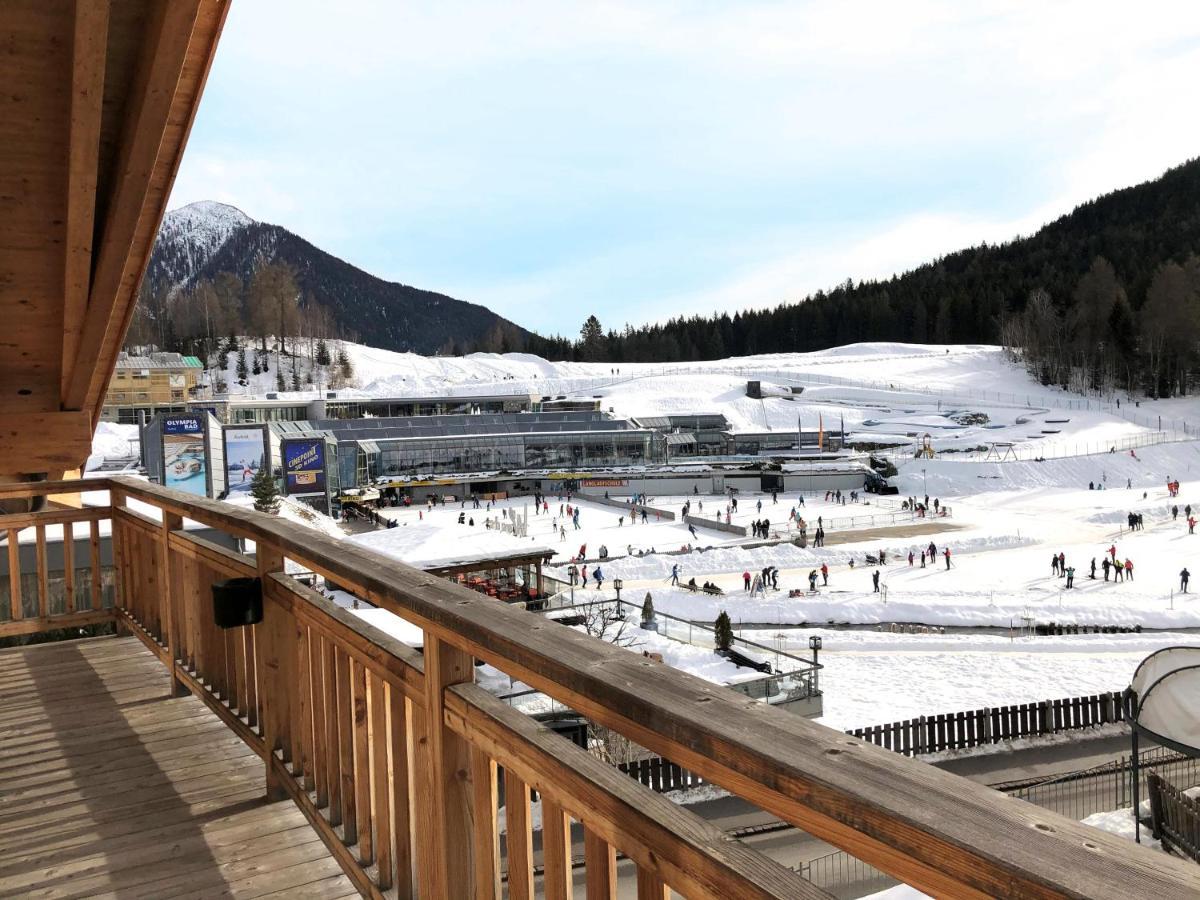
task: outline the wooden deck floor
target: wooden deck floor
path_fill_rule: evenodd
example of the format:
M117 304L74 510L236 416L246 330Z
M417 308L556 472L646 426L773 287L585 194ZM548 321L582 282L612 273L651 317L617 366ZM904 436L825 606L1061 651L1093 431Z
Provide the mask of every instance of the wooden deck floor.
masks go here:
M47 898L85 897L341 897L358 895L302 814L291 802L264 803L263 763L195 697L168 698L166 670L136 638L99 638L0 651L0 895Z

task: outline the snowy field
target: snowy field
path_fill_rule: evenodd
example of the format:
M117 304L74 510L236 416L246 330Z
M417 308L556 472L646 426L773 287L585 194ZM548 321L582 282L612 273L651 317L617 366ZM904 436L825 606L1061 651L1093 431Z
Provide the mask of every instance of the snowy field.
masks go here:
M550 511L534 513L532 498L518 498L479 509L457 503L383 510L398 523L389 542L429 558L485 547L496 538L484 521L528 516L527 544L554 550L549 574L565 580L569 561L585 550L591 576L603 545L604 592L618 576L630 601L651 592L658 610L709 623L724 609L743 632L771 646L778 639L804 656L814 626L824 642L826 722L843 728L926 714L1112 690L1124 685L1138 660L1157 647L1200 640L1200 601L1180 591L1180 571L1200 572L1200 536L1188 534L1186 505L1200 518L1200 442L1185 438L1183 421L1200 422L1200 400L1185 399L1157 402L1086 398L1038 385L994 347L862 344L809 354L788 354L680 365L553 363L523 354L425 358L347 344L359 384L342 395L382 396L533 392L546 396L597 398L617 416L722 413L738 433L845 428L854 439L896 444L897 484L903 496L936 497L954 514L867 532L838 521L873 513L891 519L898 497L842 507L812 496L740 494L734 524L767 517L774 536L790 537L793 510L807 520L810 540L820 516L830 541L823 549L785 543L744 549L740 536L654 517L633 522L626 510L550 495ZM1143 628L1143 634L1008 638L1025 622ZM662 638L647 639L675 665L719 680L728 676L704 648L657 647ZM688 501L698 516L725 518L725 497L651 497L651 503L676 513ZM132 428L104 425L96 437L96 456L127 455ZM778 569L780 589L752 597L743 588L743 574L770 568ZM1133 565L1132 581L1105 581L1099 565L1110 549ZM1013 444L1020 460L967 460L967 451L996 442ZM896 622L949 628L947 635L900 635L874 631L874 625ZM712 581L726 592L719 598L670 587L674 566L683 580ZM1075 571L1073 588L1050 569L1050 556L1062 553ZM928 432L936 456L913 459L912 447ZM829 582L808 593L809 573L826 565ZM760 379L767 397L746 398L745 382ZM1129 532L1125 517L1141 513L1145 529ZM566 503L581 508L578 530L566 512ZM890 561L884 568L867 565L882 550ZM938 554L921 565L920 554L933 542ZM1179 479L1180 497L1168 498L1166 484ZM475 525L457 523L461 512Z

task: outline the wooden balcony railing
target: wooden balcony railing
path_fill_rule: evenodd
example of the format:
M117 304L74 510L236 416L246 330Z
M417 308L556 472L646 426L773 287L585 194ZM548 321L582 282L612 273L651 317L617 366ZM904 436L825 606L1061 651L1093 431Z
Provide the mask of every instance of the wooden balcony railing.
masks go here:
M294 800L365 896L499 897L505 871L508 897L534 897L530 790L537 790L542 805L542 895L555 899L572 895L571 821L584 828L587 897L615 897L617 852L636 862L638 895L730 898L827 896L796 873L766 858L474 686L475 661L480 659L808 832L933 895L959 897L1193 897L1200 894L1200 870L755 701L333 538L231 505L195 498L127 477L89 480L87 490L110 490L110 507L0 518L0 528L43 527L51 522L112 520L117 593L113 616L162 658L175 692L191 691L265 760L269 797ZM287 559L423 628L423 652L395 641L288 576ZM263 579L264 620L256 626L223 632L212 624L210 585L215 580L251 574ZM185 519L255 542L255 556L240 555L183 530ZM0 487L0 497L75 491L80 482ZM499 773L504 779L506 834L501 866ZM38 616L50 628L80 613Z

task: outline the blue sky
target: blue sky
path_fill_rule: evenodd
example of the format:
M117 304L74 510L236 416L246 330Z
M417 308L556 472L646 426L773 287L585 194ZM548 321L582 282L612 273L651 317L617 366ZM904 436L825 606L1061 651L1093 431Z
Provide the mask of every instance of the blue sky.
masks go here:
M479 303L542 333L573 333L591 312L610 328L688 314L776 305L846 279L888 275L959 247L1028 233L1089 197L1152 177L1200 152L1200 124L1193 95L1200 73L1200 8L1188 3L657 3L437 3L240 0L234 3L171 200L172 207L207 198L234 204L256 219L280 224L374 274Z

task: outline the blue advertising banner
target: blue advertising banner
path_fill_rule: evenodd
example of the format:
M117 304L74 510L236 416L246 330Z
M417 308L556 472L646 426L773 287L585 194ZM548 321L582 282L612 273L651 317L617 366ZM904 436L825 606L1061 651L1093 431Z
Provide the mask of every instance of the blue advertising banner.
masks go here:
M163 418L162 427L163 461L163 486L206 497L208 493L208 455L204 435L204 420L198 415L168 415Z
M324 493L326 489L325 460L325 441L319 439L302 439L286 441L283 446L285 485L287 494L311 494Z
M163 434L203 434L204 428L202 419L199 415L181 414L179 415L168 415L164 417L162 427Z

